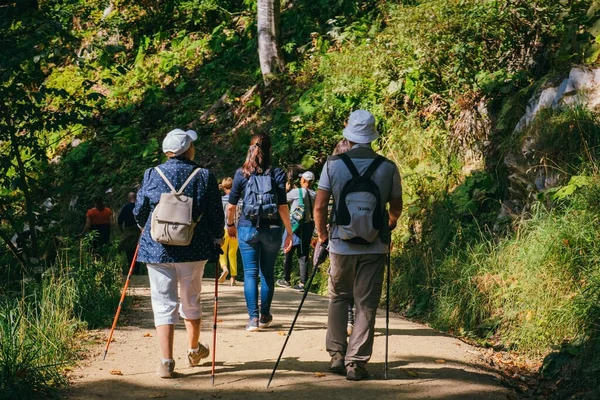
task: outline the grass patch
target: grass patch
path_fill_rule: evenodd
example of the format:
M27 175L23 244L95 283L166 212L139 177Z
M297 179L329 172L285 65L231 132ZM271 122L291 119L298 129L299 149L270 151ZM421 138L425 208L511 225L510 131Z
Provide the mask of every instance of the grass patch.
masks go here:
M104 326L111 321L119 299L121 283L121 262L109 253L104 259L92 254L85 242L78 251L67 248L61 250L56 264L44 274L40 282L23 283L22 294L18 297L4 297L0 302L0 399L11 399L40 398L54 395L55 388L66 385L65 368L73 364L82 348L77 338L79 333L87 326Z

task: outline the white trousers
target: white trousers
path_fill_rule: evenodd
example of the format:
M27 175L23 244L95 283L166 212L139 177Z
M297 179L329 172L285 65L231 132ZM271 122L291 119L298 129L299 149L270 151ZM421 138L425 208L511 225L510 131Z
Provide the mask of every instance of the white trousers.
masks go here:
M179 314L182 318L193 320L201 318L201 294L203 273L207 260L194 262L172 263L147 264L151 291L151 299L155 326L172 324L176 324L179 320ZM178 296L178 283L180 292Z

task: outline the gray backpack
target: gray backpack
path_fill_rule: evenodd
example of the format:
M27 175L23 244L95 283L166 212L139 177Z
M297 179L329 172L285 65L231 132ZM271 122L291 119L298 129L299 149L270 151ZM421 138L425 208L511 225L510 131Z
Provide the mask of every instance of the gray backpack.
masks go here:
M192 215L193 205L193 198L184 195L183 191L196 174L200 171L200 168L195 169L190 175L178 191L177 191L159 168L155 166L155 169L172 191L169 193L162 193L159 202L153 212L151 223L151 236L153 240L163 244L177 246L185 246L189 245L193 237L195 227L198 221L193 221Z
M358 171L348 155L343 153L339 156L353 176L343 187L335 209L335 222L338 227L339 238L353 244L368 245L374 242L379 235L383 225L385 209L381 205L381 198L379 188L371 178L372 175L385 159L383 156L377 156L362 175Z

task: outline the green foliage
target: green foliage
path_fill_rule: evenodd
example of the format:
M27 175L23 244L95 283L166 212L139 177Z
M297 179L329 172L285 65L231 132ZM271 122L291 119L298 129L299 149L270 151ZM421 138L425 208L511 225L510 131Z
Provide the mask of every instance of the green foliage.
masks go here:
M518 225L514 234L497 241L482 232L480 239L466 246L455 241L442 253L430 253L419 258L424 264L412 267L410 257L416 253L409 248L395 261L408 267L393 281L401 304L410 304L410 299L428 298L416 311L425 316L437 327L498 345L530 354L543 354L549 349L562 343L577 340L583 335L593 332L598 316L593 305L597 290L598 240L600 233L597 222L599 210L595 204L599 188L597 176L573 180L587 183L579 191L562 197L561 207L548 212L539 203L532 216ZM417 297L406 288L417 285L423 293Z
M120 297L123 269L121 260L116 254L116 248L109 249L105 257L100 257L89 251L89 245L86 240L80 248L79 261L76 265L71 265L65 273L72 277L75 287L75 295L73 301L73 311L75 316L86 323L91 328L95 328L110 325Z
M528 223L504 218L509 236L501 236L496 218L505 189L501 153L521 145L522 137L511 134L532 93L553 77L561 75L573 64L596 60L599 8L596 1L515 0L510 2L429 0L396 2L362 2L353 0L282 2L282 39L289 70L267 89L260 86L255 19L255 0L170 0L160 3L112 1L110 10L105 2L55 0L35 7L16 3L0 9L0 91L4 107L0 112L0 147L5 155L0 161L0 232L9 237L27 225L44 225L40 248L80 229L93 195L112 189L106 200L114 210L141 179L143 170L161 161L160 144L164 133L175 127L191 127L200 134L197 159L218 175L232 175L244 157L251 132L270 131L276 165L298 164L318 172L340 137L344 122L353 109L367 108L376 116L381 139L374 146L398 164L402 172L405 210L395 242L398 247L394 263L403 269L393 280L394 302L412 316L428 318L440 327L484 340L490 337L527 352L543 352L561 336L572 339L591 323L582 304L587 304L579 278L588 276L593 257L592 227L583 223L595 217L581 205L597 209L600 202L593 179L577 178L539 199L557 209L546 213L541 206ZM526 134L540 135L539 157L565 167L565 173L588 177L590 171L580 171L581 162L594 160L598 146L597 117L585 110L546 110ZM93 326L100 326L114 309L118 269L113 255L105 266L82 251L77 263L69 261L66 276L79 282L72 301L76 314ZM554 282L576 297L568 300L551 291ZM317 277L315 291L326 291L325 267ZM57 207L43 210L40 203L51 195ZM491 130L473 129L480 121L493 123ZM579 247L561 249L563 238ZM540 299L540 287L547 287L548 297ZM471 154L480 155L476 163L468 159ZM61 228L49 228L53 218ZM10 267L12 278L21 270ZM6 252L1 260L15 257ZM76 206L68 205L77 196Z
M54 387L64 385L68 382L62 372L64 367L69 364L78 346L73 337L79 328L79 323L72 316L73 284L50 275L46 280L41 290L35 292L20 300L3 300L0 310L0 391L2 398L15 399L38 397L49 394Z
M600 117L595 113L583 107L566 107L562 109L553 109L549 108L543 109L522 134L522 138L533 138L537 143L533 157L553 166L560 166L568 173L574 173L582 163L590 163L597 159L600 154Z
M72 363L81 347L77 337L84 326L99 327L110 325L120 297L121 275L121 262L110 257L100 259L91 253L85 240L79 248L66 247L58 250L58 257L53 269L46 271L39 284L32 282L25 286L19 299L12 298L9 291L0 300L0 398L17 399L47 396L52 393L53 388L68 384L63 370Z

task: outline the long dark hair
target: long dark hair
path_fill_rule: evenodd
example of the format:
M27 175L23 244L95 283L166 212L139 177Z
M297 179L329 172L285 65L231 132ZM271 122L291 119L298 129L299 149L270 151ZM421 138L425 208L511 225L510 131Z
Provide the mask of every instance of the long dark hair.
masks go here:
M270 165L271 140L269 134L259 133L252 136L246 159L241 168L244 175L247 179L253 173L261 174L264 173L269 169Z

